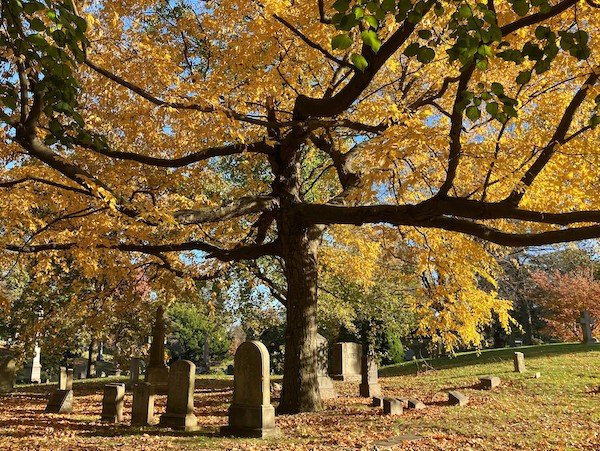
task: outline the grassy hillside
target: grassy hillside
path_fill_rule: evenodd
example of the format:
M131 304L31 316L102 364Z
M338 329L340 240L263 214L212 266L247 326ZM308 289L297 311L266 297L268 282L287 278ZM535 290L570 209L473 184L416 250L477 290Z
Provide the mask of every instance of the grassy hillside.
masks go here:
M0 397L0 449L94 449L216 449L345 450L349 449L448 450L600 450L600 346L584 346L577 343L518 348L526 355L527 374L513 373L512 357L515 348L462 354L452 358L405 363L381 369L380 382L386 396L419 398L428 406L424 410L406 411L400 416L384 416L381 411L370 407L370 400L357 397L358 383L335 383L341 397L326 402L326 409L321 413L277 417L277 423L284 433L282 439L268 441L225 439L216 436L219 426L226 423L227 408L231 398L232 378L203 376L197 379L194 410L202 430L186 434L152 427L139 429L128 426L132 395L125 395L125 424L115 426L99 423L103 384L109 380L75 381L75 413L68 415L48 415L43 413L47 395L53 386L20 387L12 396ZM467 407L451 407L446 404L446 390L461 390L471 397ZM477 385L479 375L495 374L502 379L502 385L493 391L482 391ZM157 414L165 410L166 397L158 397ZM400 441L399 436L419 436L417 441ZM541 372L541 379L532 378L533 372Z

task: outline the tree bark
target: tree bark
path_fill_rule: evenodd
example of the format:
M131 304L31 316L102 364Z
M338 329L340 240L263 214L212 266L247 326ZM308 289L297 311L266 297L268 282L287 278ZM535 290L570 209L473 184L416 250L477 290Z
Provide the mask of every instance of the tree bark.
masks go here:
M280 224L283 255L287 282L287 318L283 387L278 413L294 413L319 411L323 408L318 386L317 369L317 320L317 250L318 244L308 229L297 229L292 220L283 220Z

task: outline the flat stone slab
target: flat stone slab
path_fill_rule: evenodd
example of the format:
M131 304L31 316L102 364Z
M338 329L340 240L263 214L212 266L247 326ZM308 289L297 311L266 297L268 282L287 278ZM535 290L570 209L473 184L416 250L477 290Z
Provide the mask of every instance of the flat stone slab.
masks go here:
M481 388L488 390L490 390L494 388L499 386L501 383L500 377L494 376L489 375L487 376L480 377L480 384Z
M405 435L393 437L389 439L380 441L373 443L373 446L378 450L389 449L393 449L394 446L402 444L404 442L411 441L415 441L423 439L423 437L418 435L410 434L405 434Z
M469 400L468 396L461 393L457 391L449 391L448 394L448 403L451 405L455 405L464 406L468 404Z
M426 408L425 404L419 400L414 398L411 398L407 400L408 405L408 409L420 410Z

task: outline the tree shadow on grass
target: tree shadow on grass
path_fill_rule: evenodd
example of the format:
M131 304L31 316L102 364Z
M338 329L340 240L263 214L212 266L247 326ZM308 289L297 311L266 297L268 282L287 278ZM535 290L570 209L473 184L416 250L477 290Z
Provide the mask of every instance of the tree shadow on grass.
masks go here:
M465 352L453 357L432 358L393 365L380 369L379 374L382 377L387 377L403 375L415 375L416 369L416 364L421 364L426 362L427 366L437 370L477 365L512 361L515 352L524 352L526 360L542 357L554 356L566 354L596 352L600 352L600 345L586 345L578 343L560 343L535 346L524 346L516 348L510 348L483 350L478 356L476 352Z
M123 426L114 426L108 427L99 426L88 428L88 430L79 435L86 437L128 437L143 436L179 437L183 438L198 437L216 438L220 436L219 431L217 427L201 427L195 431L182 431L151 426L142 428L138 427Z

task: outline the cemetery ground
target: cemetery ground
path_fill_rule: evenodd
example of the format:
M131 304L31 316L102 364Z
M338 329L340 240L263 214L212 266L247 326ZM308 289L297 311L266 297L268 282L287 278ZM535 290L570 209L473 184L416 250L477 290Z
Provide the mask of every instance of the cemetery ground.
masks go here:
M518 348L525 354L527 370L524 374L514 373L512 358L515 348L460 354L456 358L411 362L380 369L380 382L385 396L418 398L427 405L424 410L406 410L399 416L384 416L380 408L372 408L370 399L358 398L358 383L335 382L340 397L325 402L326 408L320 413L277 417L277 425L282 431L282 438L265 440L221 438L217 436L219 427L227 423L227 410L232 394L232 378L228 376L199 376L196 381L195 410L201 428L198 432L183 433L155 427L129 428L132 397L128 391L125 401L125 422L119 426L100 423L102 388L106 382L123 381L127 378L115 378L74 381L75 396L73 414L44 414L47 397L56 385L21 386L13 394L0 398L0 449L28 450L99 449L289 449L308 450L331 449L409 449L419 450L448 449L515 450L600 450L600 345L558 344ZM467 394L471 400L466 407L447 406L447 391L454 389ZM501 377L501 385L490 392L478 387L479 377L490 374ZM166 397L158 396L157 414L165 410ZM399 436L420 436L416 441L399 441ZM536 372L542 373L540 378L532 378Z

